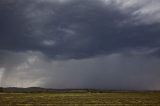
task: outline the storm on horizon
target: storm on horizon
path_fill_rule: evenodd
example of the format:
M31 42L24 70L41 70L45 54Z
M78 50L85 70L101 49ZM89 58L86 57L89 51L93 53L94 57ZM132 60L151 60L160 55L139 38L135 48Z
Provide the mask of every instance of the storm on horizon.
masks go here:
M82 0L1 0L0 3L0 87L34 87L57 88L63 89L68 88L82 88L105 89L112 89L117 90L121 89L134 90L160 90L160 10L160 0Z

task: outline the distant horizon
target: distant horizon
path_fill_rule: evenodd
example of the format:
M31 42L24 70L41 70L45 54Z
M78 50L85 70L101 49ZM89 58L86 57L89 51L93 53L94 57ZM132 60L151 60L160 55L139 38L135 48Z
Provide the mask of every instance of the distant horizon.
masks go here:
M99 88L54 88L40 87L0 87L0 88L7 89L13 89L11 88L16 89L40 89L53 90L61 90L59 91L63 90L61 91L66 90L70 90L68 91L73 90L89 90L102 91L123 91L121 92L125 91L123 92L127 91L125 92L130 91L138 91L136 92L140 91L139 92L143 91L141 92L146 91L160 91L160 90L152 90L140 89L136 90L138 89L113 89L101 88L103 89Z
M91 92L160 92L160 90L144 90L146 89L142 90L144 89L139 90L133 89L103 89L89 88L52 88L38 87L29 87L25 88L21 87L0 87L0 88L5 89L8 91L12 90L16 91L17 88L17 90L20 89L25 89L27 91L30 89L34 89L35 93L37 91L50 90L47 92L58 91L62 92L61 91L63 92L64 91L81 91L81 90L85 92L88 92L86 91ZM36 90L37 89L39 90Z

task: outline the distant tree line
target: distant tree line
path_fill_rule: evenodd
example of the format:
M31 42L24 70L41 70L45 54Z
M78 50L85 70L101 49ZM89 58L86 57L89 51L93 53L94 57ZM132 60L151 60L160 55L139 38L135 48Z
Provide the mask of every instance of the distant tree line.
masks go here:
M3 88L1 86L0 88L0 92L3 92Z
M160 91L144 91L128 90L111 90L95 89L52 89L42 88L36 87L24 88L20 88L12 87L6 88L0 87L0 92L3 93L1 92L10 93L107 93L118 92L116 93L121 92L119 93L124 92L160 92Z

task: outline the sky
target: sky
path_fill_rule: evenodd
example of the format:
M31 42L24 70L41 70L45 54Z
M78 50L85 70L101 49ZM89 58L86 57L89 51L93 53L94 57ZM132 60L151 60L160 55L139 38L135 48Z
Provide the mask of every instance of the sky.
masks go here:
M61 89L72 88L81 89L85 88L119 90L160 90L160 10L160 0L1 0L0 3L0 87L40 87Z

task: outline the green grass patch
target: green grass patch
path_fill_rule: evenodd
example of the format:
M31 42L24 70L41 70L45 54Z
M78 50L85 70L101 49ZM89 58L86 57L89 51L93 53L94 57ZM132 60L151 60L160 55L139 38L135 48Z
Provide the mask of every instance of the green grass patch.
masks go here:
M113 92L109 93L0 93L0 106L160 106L160 92L114 92L116 93Z

